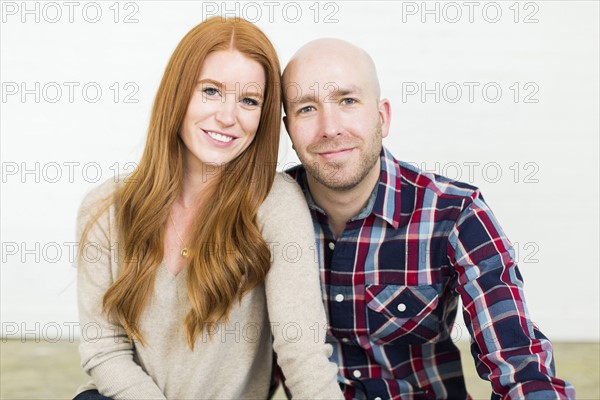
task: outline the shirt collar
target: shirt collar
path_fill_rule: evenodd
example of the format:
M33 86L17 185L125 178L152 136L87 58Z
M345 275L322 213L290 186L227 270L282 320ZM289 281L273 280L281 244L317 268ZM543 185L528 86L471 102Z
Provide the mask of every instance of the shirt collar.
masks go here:
M356 216L351 219L352 221L366 218L371 214L386 221L390 225L397 229L400 222L400 187L401 189L400 169L397 162L389 150L383 146L380 155L380 174L378 182L375 186L368 200L366 205ZM304 192L309 208L319 212L325 214L324 210L316 204L309 189L307 181L305 169L300 165L288 171L289 174L296 179Z
M400 223L400 206L401 174L399 165L391 153L387 148L383 147L380 154L380 175L379 180L373 191L371 197L373 200L372 213L397 229ZM369 205L370 201L360 214L362 215Z

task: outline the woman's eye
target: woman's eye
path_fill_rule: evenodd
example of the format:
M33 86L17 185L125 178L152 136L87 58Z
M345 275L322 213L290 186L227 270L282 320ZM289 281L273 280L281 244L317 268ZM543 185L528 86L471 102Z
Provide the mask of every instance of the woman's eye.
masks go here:
M258 106L259 104L260 103L256 100L252 98L243 98L242 101L243 104L250 106Z
M219 93L217 89L212 87L207 87L203 89L203 93L204 93L209 96L213 96L218 94Z

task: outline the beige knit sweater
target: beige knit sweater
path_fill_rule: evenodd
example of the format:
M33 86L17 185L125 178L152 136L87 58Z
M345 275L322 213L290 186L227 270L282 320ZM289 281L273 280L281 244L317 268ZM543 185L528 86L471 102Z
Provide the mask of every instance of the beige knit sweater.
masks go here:
M233 306L228 321L211 328L214 335L211 339L204 333L197 341L193 353L188 347L184 331L183 320L190 306L186 293L185 270L174 277L163 263L159 268L153 294L139 322L147 344L142 347L137 341L130 345L122 328L110 323L101 311L102 297L119 273L116 251L118 242L114 206L101 216L88 235L87 255L78 264L78 297L81 331L80 352L82 367L93 379L88 385L79 388L78 392L96 388L104 395L116 399L265 399L268 392L272 366L272 348L276 353L294 398L341 399L342 395L336 381L337 367L327 359L332 350L324 341L325 315L321 296L312 225L303 195L291 178L278 174L269 195L259 210L258 218L263 235L272 250L272 265L264 283L245 295L240 303ZM78 218L78 237L93 214L99 200L108 196L119 184L108 181L92 191L83 201Z

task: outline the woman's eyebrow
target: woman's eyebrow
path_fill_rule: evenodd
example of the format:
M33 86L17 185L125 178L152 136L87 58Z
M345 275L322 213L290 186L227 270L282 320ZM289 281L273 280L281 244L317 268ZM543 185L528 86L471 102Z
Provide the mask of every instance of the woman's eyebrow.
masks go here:
M197 85L207 86L209 85L214 86L221 91L225 90L225 94L231 92L245 96L250 96L258 98L263 99L262 89L259 84L247 83L238 93L238 89L241 83L236 82L236 88L233 90L227 90L226 86L224 82L220 82L210 78L205 78L197 81ZM255 90L259 89L260 91Z
M203 78L205 79L198 80L197 85L213 85L217 87L218 89L222 89L224 86L223 82L220 82L213 79L207 78Z

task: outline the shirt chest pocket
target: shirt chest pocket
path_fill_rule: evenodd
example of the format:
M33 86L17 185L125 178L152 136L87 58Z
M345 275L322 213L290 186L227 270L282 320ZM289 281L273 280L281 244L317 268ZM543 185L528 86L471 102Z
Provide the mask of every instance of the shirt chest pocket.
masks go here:
M375 344L419 344L435 341L440 336L441 324L441 311L439 293L435 286L424 285L418 286L386 285L373 285L365 286L365 294L368 330L370 338Z

